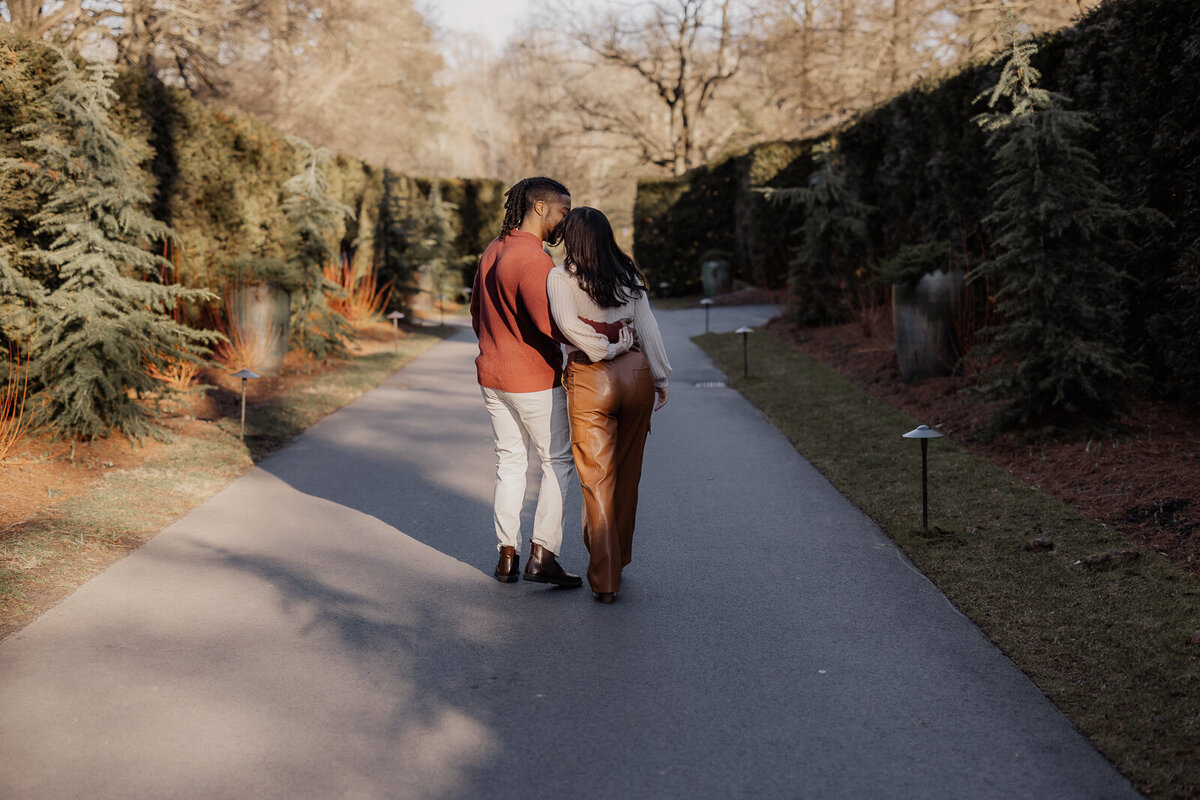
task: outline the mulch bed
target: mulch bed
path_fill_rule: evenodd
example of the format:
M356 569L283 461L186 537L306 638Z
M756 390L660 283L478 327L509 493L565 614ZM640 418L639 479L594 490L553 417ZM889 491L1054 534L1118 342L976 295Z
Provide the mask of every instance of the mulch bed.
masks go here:
M871 395L954 438L972 452L988 458L1018 478L1076 508L1084 514L1121 532L1128 540L1157 551L1181 567L1200 577L1200 419L1192 408L1150 398L1135 398L1130 411L1103 433L1068 441L1011 434L991 439L982 434L991 411L986 405L969 401L963 392L971 380L965 376L953 376L906 383L898 370L889 324L885 320L868 334L857 323L805 330L778 318L768 328L799 351L830 366Z

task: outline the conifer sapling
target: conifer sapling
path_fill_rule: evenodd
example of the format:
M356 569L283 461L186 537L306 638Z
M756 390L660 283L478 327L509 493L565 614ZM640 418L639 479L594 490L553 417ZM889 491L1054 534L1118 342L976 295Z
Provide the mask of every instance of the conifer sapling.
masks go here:
M292 227L286 242L287 259L295 266L301 284L292 301L292 341L301 349L319 358L341 351L343 341L355 335L353 328L329 304L328 295L342 290L324 276L325 264L338 262L339 254L331 244L343 219L354 214L352 210L331 196L324 168L333 156L327 149L315 147L299 137L292 136L288 141L297 148L301 162L301 168L283 184L287 195L282 211Z
M159 387L147 373L148 365L162 366L167 358L200 359L214 336L179 325L166 314L180 302L207 300L211 294L154 281L169 264L146 248L174 237L172 229L143 212L150 202L146 173L141 169L145 147L121 137L109 116L117 96L112 87L115 70L107 64L91 64L83 71L61 51L55 78L46 99L52 114L42 121L19 128L28 157L3 161L0 169L25 172L46 202L34 217L38 242L25 256L48 267L54 279L37 308L32 371L41 390L42 407L59 434L84 439L103 437L116 430L137 438L153 430L137 395Z
M850 310L846 304L843 276L865 273L867 246L867 217L875 209L857 200L846 185L845 166L835 139L816 145L813 156L814 167L808 187L766 191L768 199L793 203L803 207L804 219L800 232L802 238L791 263L790 283L794 313L801 324L817 325L841 322Z
M999 429L1051 424L1071 417L1104 420L1122 409L1126 382L1135 374L1135 366L1122 350L1128 276L1117 264L1121 252L1129 247L1122 231L1131 214L1114 202L1112 193L1099 179L1094 157L1084 146L1084 138L1095 130L1086 114L1068 109L1065 97L1036 86L1040 74L1030 62L1037 46L1020 32L1010 16L1004 51L995 60L1003 63L1000 79L988 98L989 111L974 119L988 134L988 142L1000 175L992 187L993 211L984 221L997 232L993 256L972 272L972 280L990 279L998 289L992 341L974 351L984 367L979 392L1004 401L993 421ZM1007 113L995 110L1002 100L1012 107Z

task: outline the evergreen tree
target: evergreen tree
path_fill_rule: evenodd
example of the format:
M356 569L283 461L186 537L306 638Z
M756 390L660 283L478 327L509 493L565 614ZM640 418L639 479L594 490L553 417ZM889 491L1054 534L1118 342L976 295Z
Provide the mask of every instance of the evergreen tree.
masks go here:
M4 251L0 249L0 351L11 353L14 349L28 353L35 328L37 311L45 295L43 288L37 283L25 277L12 267Z
M41 285L23 275L11 265L6 253L0 250L0 332L8 333L14 319L25 316L38 306L45 297L45 291ZM0 160L0 168L4 168L4 162Z
M433 180L425 210L414 222L416 246L413 253L428 269L432 278L432 293L431 302L434 309L440 308L449 297L446 293L454 288L451 284L451 264L447 254L455 235L455 227L453 217L454 205L445 201L442 197L440 181Z
M1112 193L1099 179L1094 157L1081 143L1094 128L1086 114L1068 109L1066 98L1036 86L1040 74L1030 62L1037 46L1027 37L1021 37L1011 16L1004 49L993 63L1003 62L1001 75L988 100L989 111L974 119L989 134L987 139L1000 175L992 187L993 211L984 221L997 232L993 256L971 273L974 280L989 279L1001 287L996 294L997 323L990 332L991 341L975 351L984 367L979 392L1004 401L993 421L999 429L1049 424L1073 414L1099 421L1111 417L1123 407L1123 385L1136 370L1122 350L1128 278L1116 261L1129 246L1121 233L1131 214L1114 202ZM1002 100L1012 106L1006 114L995 110Z
M397 290L392 297L401 296L400 302L426 291L432 291L430 300L435 309L440 294L448 281L451 266L446 254L455 238L457 229L454 204L445 201L442 196L440 181L435 180L430 184L428 196L423 196L418 181L403 178L393 186L392 226L389 240L393 245L396 258L389 276ZM427 290L421 287L418 277L422 272L430 276L433 289ZM472 268L478 259L472 258Z
M383 174L383 190L375 226L373 241L373 255L380 279L383 283L390 283L399 290L391 293L390 307L410 315L411 311L406 304L413 285L411 271L405 266L405 252L407 239L404 198L400 195L395 174L386 167Z
M355 335L353 328L329 304L327 295L341 291L338 286L324 277L325 265L338 263L339 254L331 244L344 217L353 215L353 211L330 195L325 168L332 156L328 149L315 147L294 135L289 141L300 153L301 169L283 184L288 196L283 205L283 212L292 227L286 243L287 258L300 278L300 287L292 299L292 338L297 347L319 358L341 352L345 340Z
M793 310L798 322L807 325L820 325L842 322L850 311L847 284L849 275L864 278L868 250L867 219L873 208L856 200L846 185L845 166L834 138L816 145L813 156L814 166L808 187L768 191L768 197L804 206L804 220L801 230L802 242L796 249L791 263L790 282Z
M102 437L116 429L137 438L153 430L136 395L159 386L145 371L149 365L162 366L168 357L199 359L212 336L175 323L166 313L180 302L211 299L208 292L164 285L145 277L157 278L169 263L145 248L175 237L171 229L141 211L150 203L146 176L139 166L145 155L141 146L120 136L109 117L116 95L111 87L116 71L107 64L92 64L83 72L61 51L54 82L47 92L50 117L17 130L26 139L27 159L6 159L1 166L6 172L24 171L45 201L34 219L39 244L23 255L47 267L55 280L37 309L32 371L41 390L44 411L61 435L86 439Z
M409 311L404 305L413 295L422 291L417 279L418 271L425 270L433 275L435 284L441 285L442 279L437 276L449 273L451 266L446 254L455 238L457 229L454 204L443 200L440 181L431 183L427 198L422 196L418 182L408 178L398 178L388 170L384 172L384 192L376 225L374 249L381 279L391 282L396 289L393 293L391 305ZM472 269L478 259L471 256Z
M7 248L0 246L0 353L7 355L14 350L27 354L31 344L35 318L35 311L45 294L43 287L14 264ZM26 43L0 30L0 130L11 130L24 124L39 108L42 93L29 79L24 67ZM7 169L6 155L15 155L13 142L6 137L0 137L0 216L0 240L14 240L20 220L34 213L38 205L35 193L20 180L24 175L19 171ZM0 356L0 367L8 367L8 359Z
M1195 404L1200 403L1200 238L1183 250L1178 265L1179 272L1169 279L1167 293L1159 311L1150 318L1147 328L1158 340L1171 343L1162 354L1166 365L1172 372L1176 391L1184 401Z
M0 25L0 163L5 163L8 158L18 159L22 154L22 142L13 133L32 121L46 116L46 81L40 76L53 74L55 60L48 57L56 55L51 48L16 36ZM22 252L12 243L28 241L34 231L29 219L40 209L41 199L30 185L25 172L18 169L0 169L0 241L9 246L8 255L7 289L0 286L0 293L16 291L18 276L39 284L50 276L41 272L41 266L24 258Z

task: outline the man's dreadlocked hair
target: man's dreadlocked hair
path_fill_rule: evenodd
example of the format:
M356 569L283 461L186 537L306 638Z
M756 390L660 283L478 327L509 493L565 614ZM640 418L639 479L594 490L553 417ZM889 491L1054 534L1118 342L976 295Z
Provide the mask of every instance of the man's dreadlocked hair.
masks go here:
M503 238L521 225L526 214L538 200L550 202L560 195L571 196L567 188L557 181L547 177L533 177L520 180L505 192L505 213L499 238Z

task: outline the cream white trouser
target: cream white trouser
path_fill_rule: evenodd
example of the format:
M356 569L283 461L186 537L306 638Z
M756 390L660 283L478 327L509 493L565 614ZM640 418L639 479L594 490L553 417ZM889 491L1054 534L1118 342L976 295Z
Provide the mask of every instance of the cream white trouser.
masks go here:
M531 539L553 553L561 554L567 489L573 478L574 466L571 447L566 396L562 387L536 392L518 393L480 387L492 423L497 461L493 505L497 547L512 546L521 554L520 518L525 495L530 445L540 458L542 475L534 518Z

